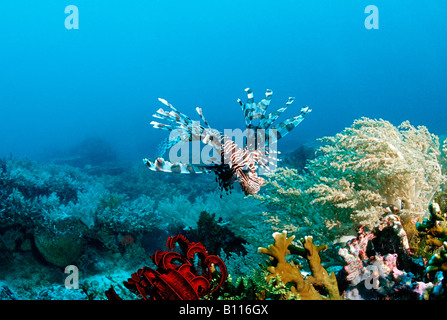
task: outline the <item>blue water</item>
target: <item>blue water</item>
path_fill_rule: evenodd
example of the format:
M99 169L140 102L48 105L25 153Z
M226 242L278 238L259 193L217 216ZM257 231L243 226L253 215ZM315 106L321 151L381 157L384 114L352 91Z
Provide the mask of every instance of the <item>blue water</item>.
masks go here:
M194 108L200 105L213 128L243 128L243 116L235 99L245 99L245 87L253 88L257 102L267 88L274 90L272 106L281 108L290 96L296 96L295 108L285 115L294 116L302 105L308 105L314 110L304 122L281 142L286 149L322 136L335 134L361 116L386 119L397 125L406 119L415 125L425 125L432 133L445 134L447 130L447 94L445 78L447 71L447 1L379 1L348 0L338 1L261 1L210 0L196 1L175 0L119 1L102 0L32 1L2 0L0 9L0 156L28 157L38 159L76 145L85 138L94 137L107 141L122 160L137 161L152 154L154 149L166 134L150 127L151 116L160 106L157 97L165 98L186 114L195 115ZM64 22L67 15L64 10L67 5L75 5L79 10L79 29L66 30ZM372 4L379 8L379 29L366 29L364 23L366 18L365 7Z

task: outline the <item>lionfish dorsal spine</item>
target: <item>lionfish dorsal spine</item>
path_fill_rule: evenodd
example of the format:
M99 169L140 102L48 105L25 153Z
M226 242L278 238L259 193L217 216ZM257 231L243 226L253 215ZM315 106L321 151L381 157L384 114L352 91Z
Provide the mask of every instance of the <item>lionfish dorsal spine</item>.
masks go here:
M196 110L198 114L202 120L208 128L211 128L208 122L204 116L203 113L202 108L196 107Z
M312 110L307 107L302 107L300 115L285 120L277 125L277 126L273 128L276 129L277 139L278 140L283 137L291 131L301 123L304 119L306 114L311 112Z

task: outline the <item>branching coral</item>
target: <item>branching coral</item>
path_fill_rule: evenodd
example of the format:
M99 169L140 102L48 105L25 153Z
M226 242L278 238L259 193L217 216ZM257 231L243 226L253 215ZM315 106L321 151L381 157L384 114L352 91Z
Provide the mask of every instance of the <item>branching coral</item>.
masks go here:
M271 273L267 278L267 281L274 280L278 280L285 284L292 282L296 285L290 288L293 297L304 300L317 300L330 299L337 300L341 299L338 289L337 281L334 273L328 274L321 264L319 252L327 248L327 245L317 246L313 243L313 238L309 236L305 238L303 245L303 249L299 251L301 255L307 259L311 271L311 275L304 277L301 273L301 268L293 263L286 260L286 255L291 253L289 248L295 236L287 237L287 232L280 233L274 233L273 236L275 243L267 248L259 248L259 252L271 256L274 260L277 266L271 266L266 269Z
M333 231L347 232L346 226L363 225L371 229L378 225L386 205L392 205L397 208L403 221L421 217L425 209L447 178L441 168L441 151L438 137L432 134L423 126L413 127L407 120L397 128L387 121L362 118L355 121L352 126L333 136L319 139L326 143L318 150L316 158L310 161L306 168L308 172L300 176L296 171L287 169L279 170L269 179L267 189L270 194L258 196L269 205L278 207L285 214L280 214L279 220L284 220L282 224L288 224L289 215L305 217L312 220L316 224L326 222L328 229L336 227Z
M312 233L315 238L327 241L333 240L330 233L327 233L327 229L324 221L329 222L334 220L338 214L335 210L330 213L326 211L324 216L320 214L322 212L319 204L312 203L313 197L304 191L313 186L313 177L301 176L297 170L284 167L276 170L275 174L268 176L265 181L265 192L254 196L258 199L270 210L264 214L266 217L265 222L272 227L273 231L280 231L284 230L302 236L306 234Z
M21 237L15 243L22 243L27 239L34 242L36 248L47 261L59 266L75 263L86 247L84 243L101 241L107 249L116 247L118 234L127 234L140 235L144 232L150 232L159 221L154 200L144 195L139 195L129 200L125 194L115 194L105 188L100 179L94 176L87 174L80 169L59 165L39 163L27 160L7 159L0 161L0 241L6 238L8 230L20 230ZM19 245L7 246L9 253L20 250Z
M441 158L442 163L444 172L445 174L447 171L447 139L446 137L442 144L441 151L442 151Z
M315 195L315 202L330 203L341 209L351 208L352 212L352 219L361 225L372 227L376 225L380 217L379 213L383 205L394 205L409 217L420 217L446 177L441 173L440 154L440 149L438 137L429 133L426 127L420 126L416 128L406 121L396 128L388 121L363 118L355 121L353 125L335 136L323 138L326 143L319 151L320 155L314 160L310 162L308 169L319 177L321 183L316 185L308 191Z
M263 208L258 200L251 198L245 198L243 194L239 193L233 193L226 195L222 195L218 192L211 192L195 198L194 201L190 201L187 197L181 194L173 197L172 200L166 197L158 202L157 210L161 219L161 224L172 227L180 225L188 229L195 229L201 212L205 211L216 214L216 218L221 218L224 224L239 237L243 237L247 240L253 242L259 239L259 233L253 232L247 232L247 229L251 229L255 227L259 224L259 218L262 214Z

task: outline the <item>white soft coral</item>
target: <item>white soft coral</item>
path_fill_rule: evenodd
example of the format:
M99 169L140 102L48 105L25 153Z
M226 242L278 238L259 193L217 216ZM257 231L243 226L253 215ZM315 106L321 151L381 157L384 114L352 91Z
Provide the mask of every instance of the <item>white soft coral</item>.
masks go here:
M341 208L351 207L353 212L352 218L362 225L373 226L377 224L383 211L378 209L385 205L394 205L404 214L413 217L422 215L425 209L446 178L441 169L441 151L438 137L429 133L426 127L422 126L414 127L407 120L397 127L384 120L374 120L364 117L355 121L353 125L335 136L322 138L328 143L319 149L320 156L311 162L307 169L320 178L322 184L317 184L308 191L315 195L315 202L330 202L335 206ZM345 196L340 199L340 193Z

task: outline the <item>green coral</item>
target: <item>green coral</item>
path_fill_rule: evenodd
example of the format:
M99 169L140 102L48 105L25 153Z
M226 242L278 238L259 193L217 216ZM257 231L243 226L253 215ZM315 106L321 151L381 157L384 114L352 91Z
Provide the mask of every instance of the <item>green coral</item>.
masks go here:
M447 274L447 242L444 242L441 251L437 254L433 255L431 259L429 260L427 268L427 272L440 271L444 272L444 278L446 278Z
M210 300L263 300L274 297L273 286L266 283L265 278L266 274L262 270L258 269L250 275L243 276L233 279L229 277L221 288L204 298Z
M34 233L34 238L36 246L39 251L45 259L47 261L57 266L62 267L75 263L83 251L84 245L84 240L81 236L82 229L82 225L78 222L71 219L64 219L54 223L54 228L37 227Z
M432 252L437 248L442 246L443 242L447 240L447 223L444 215L440 208L439 204L436 202L432 202L429 206L429 211L428 216L424 219L422 223L416 223L417 235L417 239L413 242L417 242L417 252L421 255L425 257L430 257Z
M444 242L442 247L439 253L433 255L429 261L427 265L426 272L431 273L442 272L443 276L442 283L442 290L439 297L432 297L437 298L445 300L447 297L447 242Z

